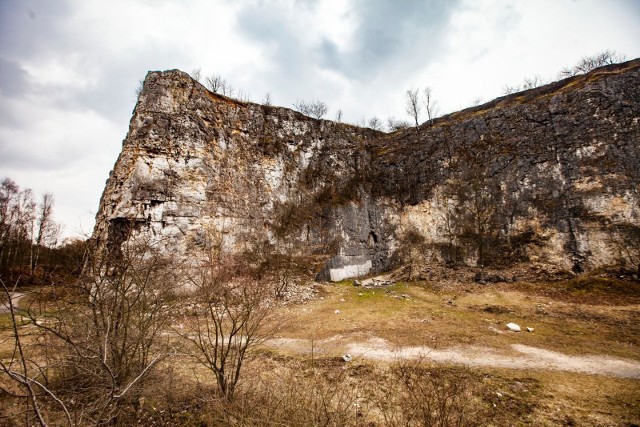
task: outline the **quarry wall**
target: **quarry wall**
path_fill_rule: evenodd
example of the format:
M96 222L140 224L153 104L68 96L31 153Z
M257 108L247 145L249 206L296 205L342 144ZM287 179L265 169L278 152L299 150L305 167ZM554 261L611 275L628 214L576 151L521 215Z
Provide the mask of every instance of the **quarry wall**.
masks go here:
M290 255L312 257L318 280L339 280L383 271L406 263L505 266L518 262L548 264L563 269L581 271L603 265L640 263L640 205L638 197L640 176L640 60L634 60L508 96L408 129L387 134L342 123L312 119L290 109L246 103L214 94L179 70L148 73L121 152L107 182L96 219L94 238L99 244L116 247L134 235L145 236L180 258L197 259L214 238L223 241L226 250L237 253L285 252Z

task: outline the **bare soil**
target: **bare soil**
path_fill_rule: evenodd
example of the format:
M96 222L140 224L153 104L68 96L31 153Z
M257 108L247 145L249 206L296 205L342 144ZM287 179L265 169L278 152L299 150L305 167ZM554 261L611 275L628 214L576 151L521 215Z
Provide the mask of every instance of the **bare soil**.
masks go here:
M371 337L363 341L355 337L339 335L315 342L313 351L320 357L348 355L353 359L365 359L392 362L403 359L418 359L447 364L459 364L471 367L484 367L514 369L519 370L544 369L583 373L593 375L604 375L621 378L640 379L640 360L626 359L596 355L575 356L520 344L512 344L510 348L518 354L502 352L493 348L478 346L457 346L440 349L423 346L403 347L393 346L386 340L376 337ZM286 338L276 338L265 343L273 349L309 355L312 351L310 342L306 340Z

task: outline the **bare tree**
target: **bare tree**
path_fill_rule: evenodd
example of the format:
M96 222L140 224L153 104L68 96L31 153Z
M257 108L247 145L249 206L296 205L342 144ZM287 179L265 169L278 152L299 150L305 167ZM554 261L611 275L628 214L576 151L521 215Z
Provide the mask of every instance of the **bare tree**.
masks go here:
M36 226L35 241L32 249L31 264L31 276L33 276L37 267L40 256L41 250L43 246L55 245L57 242L57 233L59 229L53 220L53 207L54 201L52 193L45 193L43 196L42 201L38 208L38 216L36 222Z
M4 372L10 379L24 388L36 419L40 426L45 427L47 424L42 413L38 393L36 393L37 384L41 384L29 375L30 365L31 365L25 353L19 328L19 322L16 316L16 308L13 301L13 296L4 282L0 278L0 283L7 300L7 304L11 321L14 343L13 352L9 358L0 359L0 372ZM28 416L25 423L29 424Z
M202 77L201 68L194 68L191 72L190 74L193 79L199 82L201 82L200 81Z
M523 82L522 86L522 90L526 90L535 88L543 85L547 83L549 83L539 75L534 75L534 76L526 78Z
M325 102L319 101L310 101L310 102L298 100L293 105L296 110L305 115L313 117L317 119L321 119L328 112L328 108Z
M482 104L483 100L483 98L481 97L477 97L472 101L471 105L474 106L474 107L479 105Z
M272 105L272 101L270 93L266 93L266 94L263 100L262 104L266 106L270 106Z
M242 102L250 102L250 94L241 90L238 90L237 92L236 99Z
M439 217L447 242L447 246L445 256L447 264L452 265L456 264L458 259L457 246L458 248L458 234L456 216L456 208L458 204L455 194L449 194L448 188L444 188L434 192L434 198L439 209L437 209L437 216Z
M227 80L223 79L220 84L220 90L223 96L232 97L235 91L235 89Z
M27 267L27 272L30 272L35 220L35 211L36 207L31 189L22 189L10 179L6 177L0 186L0 277L12 282L23 273L23 268Z
M626 56L614 50L605 50L605 51L581 58L573 67L566 67L559 73L559 77L562 78L574 76L587 73L596 68L621 62L626 61Z
M509 95L521 91L520 86L516 85L516 86L505 85L502 89L503 94L505 95Z
M439 110L437 105L437 101L433 98L432 91L431 87L427 87L423 89L423 104L427 113L428 122L431 123L433 119L437 117Z
M382 130L382 122L375 116L371 118L368 123L369 128L379 131Z
M62 398L70 409L80 412L94 424L117 423L126 407L137 401L146 379L157 364L172 353L163 341L159 331L166 327L171 313L170 305L174 298L174 284L180 281L178 270L168 257L157 251L152 243L132 237L121 246L93 251L85 262L84 276L68 294L68 299L57 300L45 311L36 306L25 312L31 324L44 335L48 355L46 368L41 367L40 371L49 376L52 367L56 367L56 375L62 383Z
M341 109L338 109L336 113L335 121L339 123L343 120L342 119L343 113Z
M419 93L418 89L411 89L406 91L406 111L411 117L415 123L416 131L419 126L419 117L421 112L421 108L419 100Z
M525 78L522 83L514 86L506 85L503 88L503 94L507 95L526 90L532 89L544 85L550 82L539 75L535 75L530 77Z
M195 288L195 306L199 307L194 331L181 335L195 346L195 356L199 362L213 373L216 379L220 396L227 400L232 400L242 369L248 351L265 338L263 328L268 311L268 288L259 282L253 271L248 268L245 260L227 252L223 233L211 232L207 238L208 257L188 279Z
M220 75L214 74L205 78L205 85L211 92L218 93L221 89L224 81Z

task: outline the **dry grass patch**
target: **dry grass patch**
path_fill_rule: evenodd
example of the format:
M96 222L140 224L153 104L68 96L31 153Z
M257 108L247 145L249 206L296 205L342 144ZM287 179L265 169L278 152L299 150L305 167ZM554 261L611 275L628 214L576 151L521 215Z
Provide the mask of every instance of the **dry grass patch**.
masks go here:
M523 344L576 355L600 354L637 359L640 331L635 326L640 318L640 305L594 305L558 301L550 297L529 292L532 285L525 283L493 285L476 285L462 284L441 289L419 283L399 283L392 286L368 289L352 286L349 281L333 285L324 285L324 296L302 305L285 309L291 317L291 325L282 332L282 337L311 341L327 339L338 336L345 342L372 335L399 346L425 346L438 348L463 345L479 345L509 351L512 344ZM508 322L515 322L523 328L533 326L534 332L510 333L505 326ZM516 285L521 286L524 291L515 291Z

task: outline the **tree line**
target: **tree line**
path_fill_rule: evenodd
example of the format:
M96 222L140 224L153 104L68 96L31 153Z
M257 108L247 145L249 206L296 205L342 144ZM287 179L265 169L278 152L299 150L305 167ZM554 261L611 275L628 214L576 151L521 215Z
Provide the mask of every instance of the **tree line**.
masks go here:
M78 248L82 243L75 241L71 241L61 246L60 235L62 226L54 220L54 197L50 192L42 195L41 200L37 204L33 191L28 188L22 188L10 178L4 178L0 184L0 279L10 282L14 282L19 279L26 283L41 283L51 279L52 275L63 272L61 266L65 265L64 260L69 256L77 256Z

